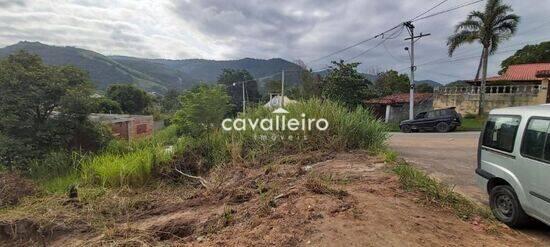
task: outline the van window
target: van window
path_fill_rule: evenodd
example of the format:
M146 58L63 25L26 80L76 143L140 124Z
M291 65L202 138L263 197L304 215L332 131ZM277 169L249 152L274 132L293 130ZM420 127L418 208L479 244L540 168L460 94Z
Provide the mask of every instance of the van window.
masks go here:
M533 158L538 159L544 159L545 148L545 144L547 140L547 135L550 124L550 120L538 119L531 119L529 122L525 131L522 143L522 155ZM550 158L550 156L547 157Z
M515 138L520 121L520 116L490 116L487 122L485 130L484 129L483 144L484 146L508 152L512 152L514 147Z

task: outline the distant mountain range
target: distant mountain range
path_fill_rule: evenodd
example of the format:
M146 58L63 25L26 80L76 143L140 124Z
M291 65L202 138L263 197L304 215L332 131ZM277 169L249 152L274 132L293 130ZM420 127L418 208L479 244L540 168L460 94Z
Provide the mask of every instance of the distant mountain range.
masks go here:
M302 68L296 64L279 58L267 59L269 60L248 58L222 61L198 59L190 59L176 60L139 58L123 56L106 56L96 52L80 48L65 46L66 47L48 45L37 42L24 41L0 49L0 58L4 58L20 50L39 55L45 63L52 65L73 65L88 72L93 83L102 90L115 83L129 83L134 84L150 92L156 92L163 93L170 89L178 89L182 90L190 88L202 82L214 84L224 68L231 69L244 69L250 72L254 78L261 78L260 87L268 80L273 79L280 80L280 71L285 70L285 82L289 86L301 83L301 74ZM434 86L441 86L436 81L424 80L416 83L425 83ZM364 74L366 78L372 81L376 80L377 75ZM325 71L318 73L323 75Z
M52 65L73 65L87 71L94 84L100 89L104 89L113 83L131 83L151 92L164 92L170 89L187 89L201 82L214 83L224 68L233 69L244 69L250 72L254 78L261 78L266 77L263 81L270 79L279 79L280 75L272 75L283 70L289 71L285 75L285 82L289 85L300 83L300 75L301 67L291 62L277 58L267 60L247 58L236 60L221 61L198 59L171 60L163 59L150 59L120 56L106 56L96 52L79 48L46 45L39 42L29 42L24 41L0 49L0 58L3 58L20 50L39 55L45 63Z

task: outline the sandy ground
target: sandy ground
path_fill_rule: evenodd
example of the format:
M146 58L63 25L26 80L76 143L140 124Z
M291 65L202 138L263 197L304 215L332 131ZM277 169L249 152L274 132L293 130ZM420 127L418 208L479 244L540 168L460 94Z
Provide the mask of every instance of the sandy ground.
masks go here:
M379 159L363 153L334 154L325 161L298 165L289 162L267 168L236 167L224 173L224 182L219 189L201 190L181 203L163 203L131 214L127 219L102 233L70 234L47 244L52 246L79 245L127 245L132 246L155 245L204 246L498 246L544 246L543 242L521 232L512 230L500 224L478 219L460 219L451 210L422 202L423 193L405 191L401 188L397 177L388 171L386 165Z
M479 132L462 132L440 133L397 133L391 133L389 144L392 149L396 151L409 162L428 173L432 176L439 179L444 182L455 186L455 190L484 204L488 204L488 198L486 193L476 186L475 177L474 178L477 159L477 149ZM524 232L544 241L550 246L550 227L541 226L534 229L524 230Z

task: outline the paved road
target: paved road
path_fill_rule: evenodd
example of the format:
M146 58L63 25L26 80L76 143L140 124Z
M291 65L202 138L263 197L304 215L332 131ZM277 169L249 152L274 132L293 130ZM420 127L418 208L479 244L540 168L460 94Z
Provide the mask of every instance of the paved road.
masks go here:
M479 132L452 132L450 133L391 133L389 144L392 149L400 153L401 157L405 158L409 162L444 182L455 186L455 190L480 202L488 204L488 195L476 186L474 175L477 161L477 145L479 136ZM532 229L525 229L522 233L542 240L550 245L550 227L542 226L536 226Z
M481 202L487 202L486 195L476 186L474 177L477 159L477 144L479 136L479 132L452 132L450 133L393 133L389 143L391 148L396 151L409 162L414 164L431 175L449 184L454 185L456 190L469 196Z

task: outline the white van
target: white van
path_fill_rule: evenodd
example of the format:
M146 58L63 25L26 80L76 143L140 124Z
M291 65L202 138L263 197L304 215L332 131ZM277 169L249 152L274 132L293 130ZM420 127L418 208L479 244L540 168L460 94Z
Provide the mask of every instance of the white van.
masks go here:
M512 227L520 227L528 223L531 217L538 219L546 224L550 225L550 105L540 105L536 106L514 107L491 110L486 125L480 136L478 151L478 166L476 170L478 185L488 192L490 205L493 213L497 219Z

